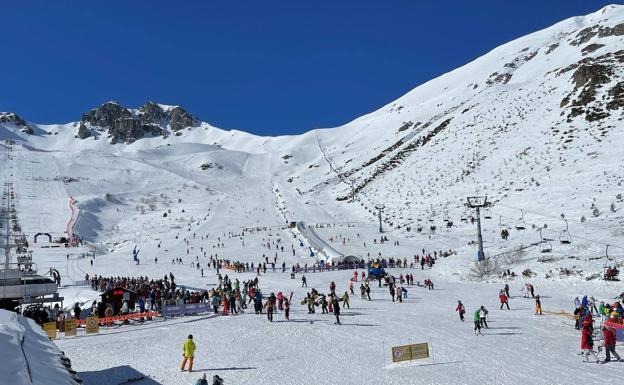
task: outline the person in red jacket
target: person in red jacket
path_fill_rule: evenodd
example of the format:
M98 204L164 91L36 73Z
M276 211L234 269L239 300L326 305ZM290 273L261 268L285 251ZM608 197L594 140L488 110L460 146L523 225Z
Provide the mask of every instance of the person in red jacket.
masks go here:
M589 355L592 354L596 358L596 362L600 362L596 354L593 350L594 343L593 341L592 332L590 328L590 323L586 321L582 323L581 344L581 349L585 356L585 361L589 363Z
M503 306L506 306L509 311L510 309L508 302L508 297L505 293L504 291L501 291L499 295L499 299L501 304L500 306L500 310L504 309L503 308Z
M618 362L622 360L615 350L616 342L615 334L612 328L603 327L604 340L604 344L606 353L606 358L604 362L610 362L610 355L613 354L613 356L617 358Z
M460 300L458 300L458 304L456 308L456 312L459 312L459 316L461 321L463 322L464 320L465 308L463 304L462 304Z

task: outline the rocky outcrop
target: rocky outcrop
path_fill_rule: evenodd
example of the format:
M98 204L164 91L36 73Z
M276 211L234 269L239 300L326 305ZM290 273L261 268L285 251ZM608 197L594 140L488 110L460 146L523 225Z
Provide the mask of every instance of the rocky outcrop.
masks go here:
M131 143L138 139L142 138L144 135L144 130L142 125L140 121L136 119L132 118L118 118L112 122L108 133L112 136L111 143L113 144L120 140L126 143Z
M178 106L165 109L160 105L154 102L147 103L134 112L122 106L116 102L107 102L87 113L83 114L79 126L77 137L85 139L91 136L91 128L100 131L106 131L112 144L121 142L131 143L144 137L146 133L155 136L167 137L169 133L166 128L171 129L177 136L179 131L197 124L198 120L184 109Z
M81 123L87 123L92 126L103 128L110 127L115 120L132 117L129 110L115 102L107 102L99 107L94 109L89 112L82 115Z
M27 122L15 113L7 112L0 112L0 124L9 124L13 125L17 127L21 127L21 132L22 132L28 135L34 135L34 130L29 126Z
M170 110L168 114L169 120L169 124L170 128L174 131L178 131L188 127L192 127L196 121L194 117L189 113L181 107L177 106Z
M160 125L166 117L166 113L163 110L159 105L151 101L146 103L146 104L139 108L139 112L141 117L141 121L145 124L153 124Z
M83 139L85 139L91 136L91 134L90 130L86 127L85 123L81 121L79 125L78 134L77 133L78 138Z

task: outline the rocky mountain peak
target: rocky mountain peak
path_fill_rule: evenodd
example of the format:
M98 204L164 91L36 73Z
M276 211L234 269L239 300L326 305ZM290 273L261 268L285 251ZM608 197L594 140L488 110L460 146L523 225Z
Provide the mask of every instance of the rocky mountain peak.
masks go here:
M34 133L33 129L29 126L27 122L18 115L14 113L10 112L0 112L0 124L10 124L17 127L20 127L22 132L27 133L25 134L31 135Z
M94 134L93 129L97 132L105 131L113 144L118 142L131 143L143 137L147 134L166 137L171 133L178 135L181 130L197 125L199 121L183 108L178 106L165 108L156 102L149 101L137 110L131 110L114 101L110 101L82 115L77 136L81 139L86 139Z

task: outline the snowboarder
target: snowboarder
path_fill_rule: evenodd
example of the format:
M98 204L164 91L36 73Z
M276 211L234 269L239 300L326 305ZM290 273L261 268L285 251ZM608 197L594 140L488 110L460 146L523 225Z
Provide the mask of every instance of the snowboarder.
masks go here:
M181 371L184 371L186 366L187 360L189 363L189 367L188 372L192 372L193 365L194 355L196 348L196 346L193 340L193 336L189 335L187 339L183 345L183 355L184 359L183 359L181 367Z

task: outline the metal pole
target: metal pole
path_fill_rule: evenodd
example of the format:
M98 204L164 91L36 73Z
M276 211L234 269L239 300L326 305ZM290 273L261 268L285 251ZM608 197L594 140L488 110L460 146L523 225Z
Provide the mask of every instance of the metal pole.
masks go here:
M478 261L484 261L483 241L481 228L480 213L480 208L476 207L477 220L478 240L478 253L479 253L478 257Z

